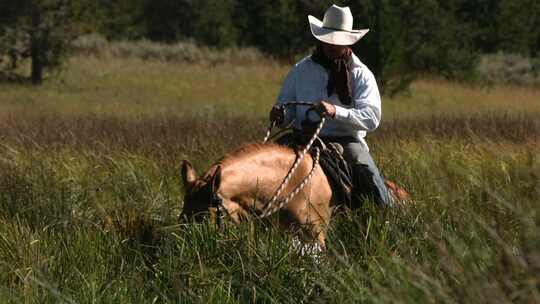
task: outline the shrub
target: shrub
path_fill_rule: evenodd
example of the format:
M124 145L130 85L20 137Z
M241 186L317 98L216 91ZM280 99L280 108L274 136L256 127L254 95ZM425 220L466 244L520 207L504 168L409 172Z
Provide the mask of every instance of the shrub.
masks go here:
M83 35L76 38L72 43L73 47L76 52L82 52L90 54L97 54L103 51L107 47L108 43L107 39L101 35L94 33L91 34Z
M497 53L483 56L481 59L477 69L481 79L491 84L502 84L525 85L540 85L540 59L528 58L520 55L514 54Z
M233 63L248 64L263 60L267 60L263 54L254 48L239 48L233 47L220 50L196 45L193 41L183 41L172 44L153 42L148 40L128 41L108 41L102 36L95 34L91 34L80 37L74 41L74 47L77 52L89 55L99 56L128 57L139 58L145 60L153 60L171 62L206 63L212 64L228 62Z

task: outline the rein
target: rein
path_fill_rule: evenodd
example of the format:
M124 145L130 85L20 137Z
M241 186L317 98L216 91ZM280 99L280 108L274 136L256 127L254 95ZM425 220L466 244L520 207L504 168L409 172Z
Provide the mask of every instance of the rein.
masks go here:
M316 154L313 160L313 166L310 172L294 190L283 200L277 205L276 204L278 198L288 183L306 154L309 150L318 136L325 122L325 118L322 117L313 135L308 143L304 148L301 153L296 159L288 173L283 180L281 184L275 192L269 202L265 207L261 215L264 218L274 213L282 208L297 194L301 191L313 175L315 169L318 164L320 152L319 148L316 148ZM282 107L293 105L305 105L314 106L314 103L302 102L287 102L282 105ZM275 121L272 121L270 124L263 142L267 142L272 130L275 126ZM312 107L308 112L313 109Z
M295 101L293 102L287 102L283 104L281 104L281 107L284 108L288 106L295 106L299 105L310 106L314 106L315 104L309 102ZM266 143L270 137L272 129L276 126L276 121L271 121L266 133L266 135L263 140L263 143Z
M278 198L288 183L306 154L309 150L318 136L325 122L325 118L322 116L313 135L308 143L296 159L288 173L264 209L261 215L262 218L266 217L278 211L290 202L289 201L301 191L312 177L316 168L319 164L320 150L317 146L315 150L315 155L313 158L313 165L309 173L293 191L277 204ZM221 227L224 208L222 197L221 199L215 191L212 194L210 203L212 207L216 209L216 226ZM282 105L283 107L301 105L314 106L314 103L304 102L287 102ZM270 137L272 129L276 126L276 122L272 121L269 126L263 142L266 143Z
M210 204L210 205L216 209L216 225L219 227L221 227L221 221L223 216L222 212L223 214L222 208L223 210L223 202L216 192L213 192L211 197Z

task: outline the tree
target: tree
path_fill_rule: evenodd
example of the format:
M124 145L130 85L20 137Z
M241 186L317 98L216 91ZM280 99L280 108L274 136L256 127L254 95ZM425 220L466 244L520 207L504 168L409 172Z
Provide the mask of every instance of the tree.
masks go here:
M218 1L212 0L198 0L192 2L193 12L193 18L190 20L193 24L192 32L191 34L204 44L221 48L224 47L234 46L238 40L238 32L233 22L233 15L236 4L236 0L222 0Z
M204 45L220 48L238 45L238 29L234 23L233 16L235 12L237 0L222 0L218 1L212 0L145 0L144 9L144 13L142 17L147 33L147 37L153 40L171 42L181 39L192 39Z
M347 1L342 4L350 6L354 16L354 28L369 28L370 32L356 44L353 47L354 51L376 76L380 88L384 93L392 95L406 88L413 79L413 75L412 70L406 59L408 46L405 40L406 29L401 25L403 21L401 17L402 11L401 1L397 0L373 0L371 1Z
M409 0L402 2L402 23L399 25L406 29L405 38L407 42L406 59L414 71L422 73L439 74L449 78L464 78L476 67L476 53L472 46L472 31L469 24L458 19L459 1L431 0Z
M42 82L44 69L52 69L60 66L63 57L69 48L69 44L74 36L74 32L71 21L75 15L74 2L67 0L23 0L2 2L0 9L7 14L2 14L0 21L0 57L8 58L9 63L2 66L8 73L13 72L21 60L31 59L31 82L36 85Z
M22 7L21 2L13 1L9 1L5 2L0 2L0 69L5 71L10 72L16 69L18 65L18 59L23 51L23 49L19 42L23 40L21 33L10 26L17 22L17 14L21 11Z
M315 40L311 36L307 18L307 14L319 15L324 13L325 5L328 1L316 0L286 0L264 1L238 0L238 3L235 20L237 25L243 34L241 44L244 45L257 47L266 53L278 57L288 59L292 58L296 55L303 53L315 44Z
M507 52L520 54L526 56L530 56L534 49L532 43L537 37L538 30L535 26L536 21L539 17L540 10L540 6L537 0L527 0L517 1L503 0L499 2L498 11L495 21L497 25L497 32L495 34L498 42L497 49Z
M93 15L88 16L94 19L99 18L100 20L96 25L100 33L105 35L107 38L116 40L125 39L132 40L146 38L148 33L147 26L148 18L145 10L147 2L152 2L152 0L78 0L78 2L83 1L87 3L84 7L93 7Z
M191 22L186 22L186 20L190 20L193 16L191 9L189 9L189 3L179 0L151 0L146 2L144 11L148 38L155 41L161 41L172 42L189 37L189 32L188 28L191 27Z

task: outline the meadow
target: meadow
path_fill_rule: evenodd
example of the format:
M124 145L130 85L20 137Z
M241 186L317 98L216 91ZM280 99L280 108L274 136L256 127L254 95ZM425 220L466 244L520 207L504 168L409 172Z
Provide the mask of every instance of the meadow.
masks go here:
M0 303L244 303L251 302L274 303L396 303L440 302L453 303L540 303L540 88L511 86L469 86L432 78L416 80L406 94L383 98L383 121L379 129L367 137L375 160L386 177L397 181L410 191L413 201L407 208L380 210L367 200L359 211L337 214L331 221L327 251L318 258L303 254L291 245L291 236L253 219L237 227L227 224L221 231L211 224L179 225L183 191L178 169L182 159L191 159L199 173L227 152L244 143L263 139L268 113L288 66L273 62L247 63L190 63L75 55L58 75L36 88L23 83L0 83Z

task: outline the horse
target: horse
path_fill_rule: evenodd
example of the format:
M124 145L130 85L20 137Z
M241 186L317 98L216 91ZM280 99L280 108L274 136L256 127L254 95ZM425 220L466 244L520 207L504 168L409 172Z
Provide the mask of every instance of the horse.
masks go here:
M225 155L220 161L213 165L198 179L191 162L182 160L181 174L185 189L184 206L180 217L200 217L204 213L208 213L213 222L219 220L220 208L224 209L223 213L235 223L239 223L251 214L262 215L269 202L289 171L297 156L293 149L272 143L251 143ZM305 237L316 241L321 248L325 248L325 236L333 206L337 203L333 200L331 188L325 175L320 166L315 166L313 158L307 154L299 164L288 183L283 190L283 196L292 192L297 185L311 172L311 178L306 182L304 187L295 195L279 211L279 225L287 230L297 232L301 230L305 232ZM215 203L216 199L220 202L218 207Z
M192 165L187 159L182 161L181 174L185 189L184 206L180 218L193 217L200 219L202 214L209 214L212 222L219 221L222 213L237 224L251 215L266 216L267 205L272 199L297 157L295 151L288 147L272 143L251 143L225 155L222 159L210 167L202 176L198 178ZM325 238L331 214L335 207L339 204L332 192L328 179L321 168L308 153L301 161L283 190L281 198L291 194L290 200L275 210L279 215L279 225L285 229L294 232L301 231L304 240L315 241L321 249L325 250ZM395 198L404 199L408 196L404 190L391 182L386 182L387 187ZM305 185L296 194L292 194L296 187L304 181ZM307 176L311 177L305 182Z

